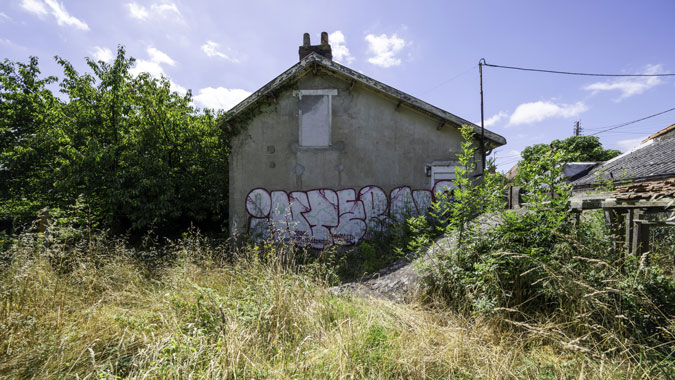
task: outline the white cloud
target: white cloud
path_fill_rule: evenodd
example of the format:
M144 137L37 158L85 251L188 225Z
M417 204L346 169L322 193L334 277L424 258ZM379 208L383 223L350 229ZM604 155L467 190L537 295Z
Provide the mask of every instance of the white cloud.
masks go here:
M194 102L201 107L206 108L228 110L243 100L251 94L251 92L241 89L231 89L220 87L216 88L208 87L206 88L200 89L198 95L194 96Z
M221 46L217 43L209 40L205 44L201 46L202 51L209 57L219 57L234 63L240 62L236 58L232 58L217 49Z
M500 111L500 112L496 114L484 121L484 125L487 127L494 125L503 119L507 118L509 116L507 112Z
M351 55L349 50L346 45L346 40L344 34L339 30L334 32L329 35L329 41L331 45L332 52L334 60L340 62L344 63L349 64L353 62L355 58Z
M526 103L519 105L510 117L509 121L509 125L529 124L539 122L546 119L558 117L567 118L571 118L577 116L581 113L587 111L588 107L584 103L580 102L573 104L557 104L547 101L538 101L536 102Z
M130 17L142 20L146 20L152 17L167 18L172 17L182 21L182 15L175 3L166 2L162 3L154 3L150 5L149 9L141 4L135 2L131 2L126 4L128 5Z
M141 20L144 20L148 18L149 14L147 10L144 6L138 4L138 3L133 2L127 4L130 14L131 17L134 18Z
M160 4L154 3L156 4L152 4L150 8L152 12L166 16L172 13L178 18L182 18L182 14L178 9L175 3L166 3Z
M11 18L3 12L0 12L0 22L3 22L5 20L11 21Z
M46 3L51 10L52 15L55 17L59 26L72 26L78 29L85 30L89 30L88 25L84 22L75 17L70 15L63 4L64 3L59 3L55 0L45 0Z
M148 47L146 51L150 59L141 59L137 60L134 67L130 69L130 73L135 76L145 72L149 73L150 77L158 78L167 76L162 65L165 64L171 66L175 66L175 61L165 53L153 47ZM171 90L180 94L180 95L184 95L187 93L187 89L170 79L169 82Z
M174 60L170 58L167 54L153 47L148 47L146 50L150 59L144 60L141 59L137 60L135 66L130 71L132 75L137 75L143 72L147 72L152 76L158 78L163 75L166 76L162 64L167 64L171 66L175 65Z
M645 138L646 137L640 137L642 138L627 139L618 141L617 144L623 152L628 151L640 145Z
M139 75L140 73L147 72L153 77L159 78L160 76L164 75L166 76L164 71L161 65L155 62L148 60L137 60L135 66L129 71L133 75Z
M25 10L40 16L47 15L48 13L47 8L44 3L40 0L22 0L21 7Z
M174 66L175 64L174 60L169 57L168 55L161 51L153 47L148 47L147 52L149 54L150 58L151 61L156 63L159 64L165 63L171 66Z
M593 83L584 87L585 90L592 91L594 94L601 91L612 91L617 90L621 92L621 96L614 101L619 101L632 96L641 94L650 89L662 83L662 80L658 77L636 77L638 78L624 79L620 79L612 81L598 82ZM662 65L647 65L643 73L644 74L658 74L663 72Z
M365 37L365 39L369 45L368 50L374 56L368 58L368 62L385 68L402 64L401 63L401 59L395 56L406 46L406 42L395 34L390 37L384 34L377 36L370 34Z
M102 61L110 63L114 60L114 56L111 50L107 48L102 48L98 46L95 46L93 51L92 54L94 58L98 61Z
M184 87L178 84L172 80L169 80L171 90L181 95L185 95L187 93L187 89Z
M55 0L22 0L21 6L26 10L41 17L49 13L54 16L59 26L71 26L81 30L90 30L87 24L81 20L69 14L64 5Z

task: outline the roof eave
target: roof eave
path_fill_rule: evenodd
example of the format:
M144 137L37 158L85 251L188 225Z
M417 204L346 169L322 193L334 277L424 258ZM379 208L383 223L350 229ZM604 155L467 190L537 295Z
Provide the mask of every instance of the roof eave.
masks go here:
M431 116L436 117L457 127L464 125L472 126L477 137L481 137L481 127L475 124L414 97L331 60L325 58L315 53L311 53L287 70L252 94L230 110L226 117L226 121L233 120L240 113L274 90L304 71L310 69L314 64L318 64L343 75L361 84L384 93L415 109ZM506 139L502 136L485 129L484 132L486 140L491 141L490 148L494 148L506 144Z

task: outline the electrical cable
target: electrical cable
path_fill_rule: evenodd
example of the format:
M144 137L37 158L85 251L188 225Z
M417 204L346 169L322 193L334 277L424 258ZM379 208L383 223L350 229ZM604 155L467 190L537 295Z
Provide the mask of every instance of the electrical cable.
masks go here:
M497 156L501 159L512 158L516 157L520 157L520 154L516 155L502 156Z
M475 65L471 67L466 69L452 77L448 79L442 81L433 87L427 90L420 94L420 96L426 95L436 90L442 86L448 83L474 69L479 65Z
M613 133L643 133L654 128L663 128L663 123L647 123L639 126L634 127L630 132L628 131L620 131L610 132ZM608 126L604 128L583 128L587 131L593 132L600 131L606 128L612 126Z
M644 117L636 120L611 126L589 135L589 136L593 136L609 131L627 126L635 123L655 117L675 110L675 107L664 111Z
M516 163L520 161L521 160L519 157L518 159L505 161L501 162L498 163L501 165L507 165Z
M643 74L617 74L595 73L588 73L540 69L511 66L488 64L484 58L479 61L479 65L496 68L533 72L580 76L607 77L666 77L675 76L675 73ZM587 129L598 131L588 136L593 136L608 132L620 128L670 112L675 110L675 107L667 110L628 122L614 125L599 129Z
M525 71L548 73L568 75L584 76L607 77L660 77L675 76L675 73L649 74L614 74L592 73L573 72L550 70L542 69L526 68L520 67L489 64L482 58L482 65L490 67L507 69Z

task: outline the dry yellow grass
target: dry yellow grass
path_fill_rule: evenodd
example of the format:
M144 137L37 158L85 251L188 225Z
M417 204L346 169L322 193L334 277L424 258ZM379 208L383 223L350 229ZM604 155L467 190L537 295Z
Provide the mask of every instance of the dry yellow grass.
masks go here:
M414 304L400 305L378 300L332 294L317 276L273 260L261 260L251 252L227 264L216 264L207 258L211 249L187 239L171 248L177 259L151 272L133 260L123 246L105 247L105 242L71 250L54 244L47 248L38 239L13 249L11 264L3 269L0 290L0 377L24 379L98 378L167 379L279 378L380 379L606 379L651 378L654 372L633 362L557 349L530 338L503 331L484 321L466 318ZM67 273L57 273L54 258L77 257Z

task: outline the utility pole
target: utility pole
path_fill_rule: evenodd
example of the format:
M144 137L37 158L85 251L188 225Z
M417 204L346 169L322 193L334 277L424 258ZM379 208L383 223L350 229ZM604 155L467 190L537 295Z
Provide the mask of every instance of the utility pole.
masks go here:
M580 125L580 121L576 121L574 124L574 135L576 136L580 136L582 129Z
M480 58L478 66L479 66L480 86L480 91L481 113L481 135L480 146L482 161L482 170L481 174L484 174L485 169L486 165L485 146L484 139L485 141L484 126L484 117L483 86L483 82L482 67L485 62L485 58Z

